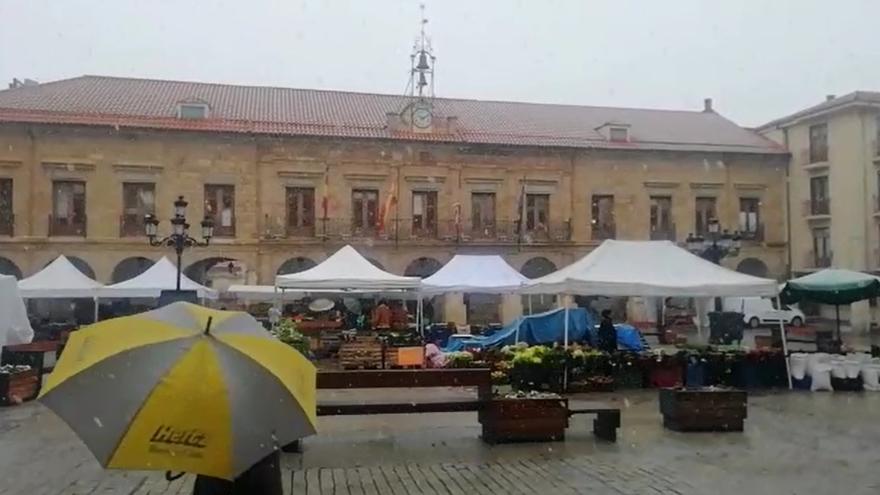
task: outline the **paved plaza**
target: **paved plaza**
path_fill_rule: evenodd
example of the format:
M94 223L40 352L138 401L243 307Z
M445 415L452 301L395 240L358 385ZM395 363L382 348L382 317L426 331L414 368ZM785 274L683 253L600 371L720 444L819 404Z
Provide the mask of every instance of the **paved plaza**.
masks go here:
M655 390L602 395L601 399L621 406L623 427L617 444L596 442L591 435L590 417L576 416L564 442L487 446L478 439L479 427L474 413L321 418L320 435L307 440L304 455L284 455L285 484L289 493L304 494L575 494L644 494L825 494L843 492L852 495L880 492L880 427L880 394L812 393L782 393L753 395L750 399L745 433L676 433L661 428ZM103 471L62 421L37 403L0 410L0 494L190 494L192 478L167 483L161 473ZM382 391L385 400L420 400L431 391ZM331 402L359 392L321 393L322 401ZM452 390L432 393L451 397L459 393Z

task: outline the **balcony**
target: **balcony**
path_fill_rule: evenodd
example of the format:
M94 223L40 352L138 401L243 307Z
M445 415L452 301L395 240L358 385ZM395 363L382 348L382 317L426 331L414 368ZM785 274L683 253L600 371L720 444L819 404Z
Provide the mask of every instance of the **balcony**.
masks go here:
M287 238L312 238L316 237L316 229L315 225L287 225L285 229L285 234Z
M83 215L70 218L62 218L49 215L48 219L49 223L49 236L57 236L86 237L87 216Z
M616 239L616 225L612 223L613 224L593 224L591 231L591 239L599 241L609 239Z
M740 236L743 241L758 242L762 242L765 240L764 227L763 223L760 223L748 229L740 229Z
M0 214L0 236L7 236L11 237L14 236L14 214L6 212L8 213Z
M830 216L830 198L814 198L803 201L803 216L810 218L818 218Z
M676 236L676 229L674 223L663 226L663 225L656 227L652 226L650 233L650 240L664 240L675 241L677 237Z
M806 256L805 265L807 267L817 269L828 268L832 266L833 258L833 253L830 251L823 253L816 253L813 251L809 251Z
M532 229L527 230L520 235L518 221L499 221L492 223L485 222L475 226L470 222L457 222L453 220L437 220L436 225L414 226L411 218L390 220L383 230L376 226L366 226L354 225L350 219L336 219L318 220L314 236L326 239L352 241L369 239L399 242L427 242L488 244L493 243L516 244L550 244L571 241L570 222L555 222Z

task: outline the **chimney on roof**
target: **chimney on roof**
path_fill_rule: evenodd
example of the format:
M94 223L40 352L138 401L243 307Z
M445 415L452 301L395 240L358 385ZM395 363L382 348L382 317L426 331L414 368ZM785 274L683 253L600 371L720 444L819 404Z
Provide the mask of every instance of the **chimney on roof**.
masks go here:
M11 89L30 86L35 86L39 85L39 82L35 80L27 78L23 80L17 79L19 78L14 78L11 83L7 86Z
M712 98L705 98L704 101L704 107L703 112L714 112L713 107L713 102Z
M835 99L836 97L836 95L832 94L827 94L826 97L826 101L831 101Z

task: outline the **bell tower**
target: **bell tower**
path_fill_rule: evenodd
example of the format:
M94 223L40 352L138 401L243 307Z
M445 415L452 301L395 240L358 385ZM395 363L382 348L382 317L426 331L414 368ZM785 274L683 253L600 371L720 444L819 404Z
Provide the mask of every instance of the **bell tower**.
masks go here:
M402 123L411 130L415 132L432 132L434 117L434 72L436 59L429 39L426 34L426 26L428 21L425 15L425 5L421 4L420 34L414 44L410 59L411 63L409 81L407 85L406 94L408 101L400 116Z

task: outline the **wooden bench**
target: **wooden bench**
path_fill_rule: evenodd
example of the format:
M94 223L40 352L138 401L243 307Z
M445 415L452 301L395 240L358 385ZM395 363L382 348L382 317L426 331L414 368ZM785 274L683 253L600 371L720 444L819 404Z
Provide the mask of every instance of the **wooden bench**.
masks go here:
M491 399L492 391L490 369L441 369L415 370L401 369L399 370L374 370L324 371L317 373L317 389L335 389L398 388L453 387L476 387L477 395L473 400L455 401L388 403L362 403L317 405L317 416L388 414L479 411L485 401Z
M616 442L617 436L617 429L621 426L620 413L620 409L598 402L583 402L577 401L577 408L569 408L569 417L578 414L595 414L596 416L593 422L593 433L598 438L612 442Z

